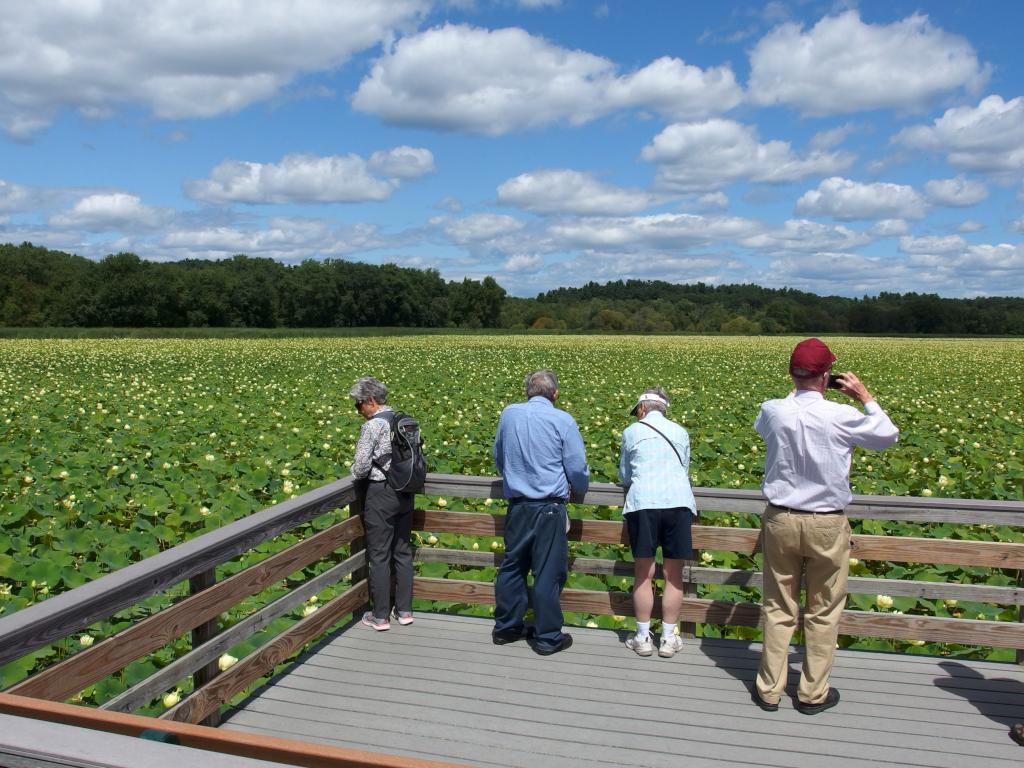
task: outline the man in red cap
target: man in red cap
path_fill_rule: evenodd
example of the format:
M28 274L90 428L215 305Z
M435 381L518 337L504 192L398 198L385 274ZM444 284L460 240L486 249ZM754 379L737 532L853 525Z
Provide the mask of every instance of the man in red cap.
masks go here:
M854 446L880 451L896 442L899 431L852 371L833 376L829 372L836 358L823 342L813 337L799 343L792 352L789 369L795 388L788 397L763 402L754 427L767 444L763 491L767 501L762 528L764 563L763 609L764 643L760 665L752 695L753 701L765 711L776 711L787 682L789 643L797 626L802 574L805 582L806 604L804 617L805 655L795 708L806 714L818 714L839 702L839 691L829 686L840 617L846 603L850 548L850 526L843 511L852 498L848 479ZM829 385L861 403L864 410L826 400L823 395Z

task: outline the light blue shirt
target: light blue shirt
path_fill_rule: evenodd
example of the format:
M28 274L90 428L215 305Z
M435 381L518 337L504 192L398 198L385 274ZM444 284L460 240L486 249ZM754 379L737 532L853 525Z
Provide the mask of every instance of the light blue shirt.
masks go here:
M559 498L568 499L572 490L573 494L583 494L589 489L589 475L582 436L572 415L556 408L546 397L536 396L523 403L508 405L500 416L493 452L494 461L503 478L503 490L506 498L524 497L531 499Z
M623 514L642 509L662 509L686 507L696 516L696 502L690 485L688 472L690 455L689 438L686 429L668 419L658 411L650 411L642 420L627 427L622 434L620 461L620 480L627 490ZM665 436L659 434L645 424L653 426ZM673 450L666 438L672 442L678 455Z

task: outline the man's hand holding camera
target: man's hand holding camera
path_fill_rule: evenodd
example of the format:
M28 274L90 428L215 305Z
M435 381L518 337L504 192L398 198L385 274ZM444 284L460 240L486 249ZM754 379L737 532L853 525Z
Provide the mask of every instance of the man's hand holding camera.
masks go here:
M828 386L838 390L863 404L873 401L874 398L865 386L853 372L848 371L840 374L829 374Z

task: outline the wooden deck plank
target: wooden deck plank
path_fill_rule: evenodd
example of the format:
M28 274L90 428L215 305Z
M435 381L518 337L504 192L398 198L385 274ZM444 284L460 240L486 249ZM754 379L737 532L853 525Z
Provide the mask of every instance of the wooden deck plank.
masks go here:
M646 691L651 698L677 695L683 686L689 702L700 702L700 711L728 716L737 706L746 703L746 688L736 686L736 679L748 685L754 674L753 668L713 677L691 668L679 673L629 671L628 675L610 666L601 668L618 679L629 679L633 689ZM897 695L890 690L880 691L854 685L858 680L838 673L833 680L844 695L845 709L852 718L862 712L870 719L875 711L872 701L883 695L890 704L884 720L891 721L905 708L909 710L942 706L944 713L954 716L948 725L934 723L930 718L921 722L921 734L944 735L950 725L957 726L959 715L976 710L980 700L994 698L987 689L973 698L974 704L929 685L915 686L929 696L909 690ZM390 666L401 681L396 684L425 694L444 691L449 684L454 688L453 694L479 683L478 676L461 671L459 664L436 664L427 669L392 657ZM491 698L515 702L522 697L547 697L551 706L559 706L563 698L566 681L552 675L542 675L539 680L519 672L506 678L495 674L490 694ZM367 666L366 658L340 659L328 666L318 666L310 662L295 674L313 680L285 684L319 686L333 684L343 686L346 680L358 680L360 685L371 684L362 675ZM566 674L565 679L594 693L580 692L562 707L582 711L594 711L613 703L624 706L636 701L636 696L625 690L606 692L593 686L593 680ZM1015 699L1015 694L1008 692L988 703L1005 709L1008 717L1024 721L1024 709ZM470 687L466 696L479 695ZM676 658L675 663L686 664L688 660Z
M486 766L509 765L581 766L662 765L683 755L710 765L818 766L825 757L832 766L879 765L960 768L967 754L985 766L1015 766L1024 754L1006 735L1009 723L1024 719L1024 671L1014 665L861 652L839 652L833 678L843 697L838 709L809 718L784 702L778 713L764 713L749 702L748 688L756 670L759 646L739 641L691 640L675 659L641 659L622 647L622 632L572 629L576 643L571 650L548 658L537 657L524 642L498 647L490 643L490 620L419 613L414 625L376 634L356 624L328 638L303 658L303 663L273 681L234 711L223 728L281 734L333 745ZM790 696L795 686L798 655L793 656Z

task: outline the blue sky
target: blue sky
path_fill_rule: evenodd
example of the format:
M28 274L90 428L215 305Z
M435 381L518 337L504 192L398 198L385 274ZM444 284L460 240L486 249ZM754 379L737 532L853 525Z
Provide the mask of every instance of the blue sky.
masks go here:
M1024 26L1024 3L1008 0L977 2L738 2L519 0L47 0L27 3L3 0L0 21L0 242L33 243L94 258L126 250L151 260L218 259L241 253L284 261L337 258L438 269L448 280L492 275L513 294L529 296L549 288L625 278L788 287L849 296L915 291L951 296L1024 295L1024 70L1019 35Z

